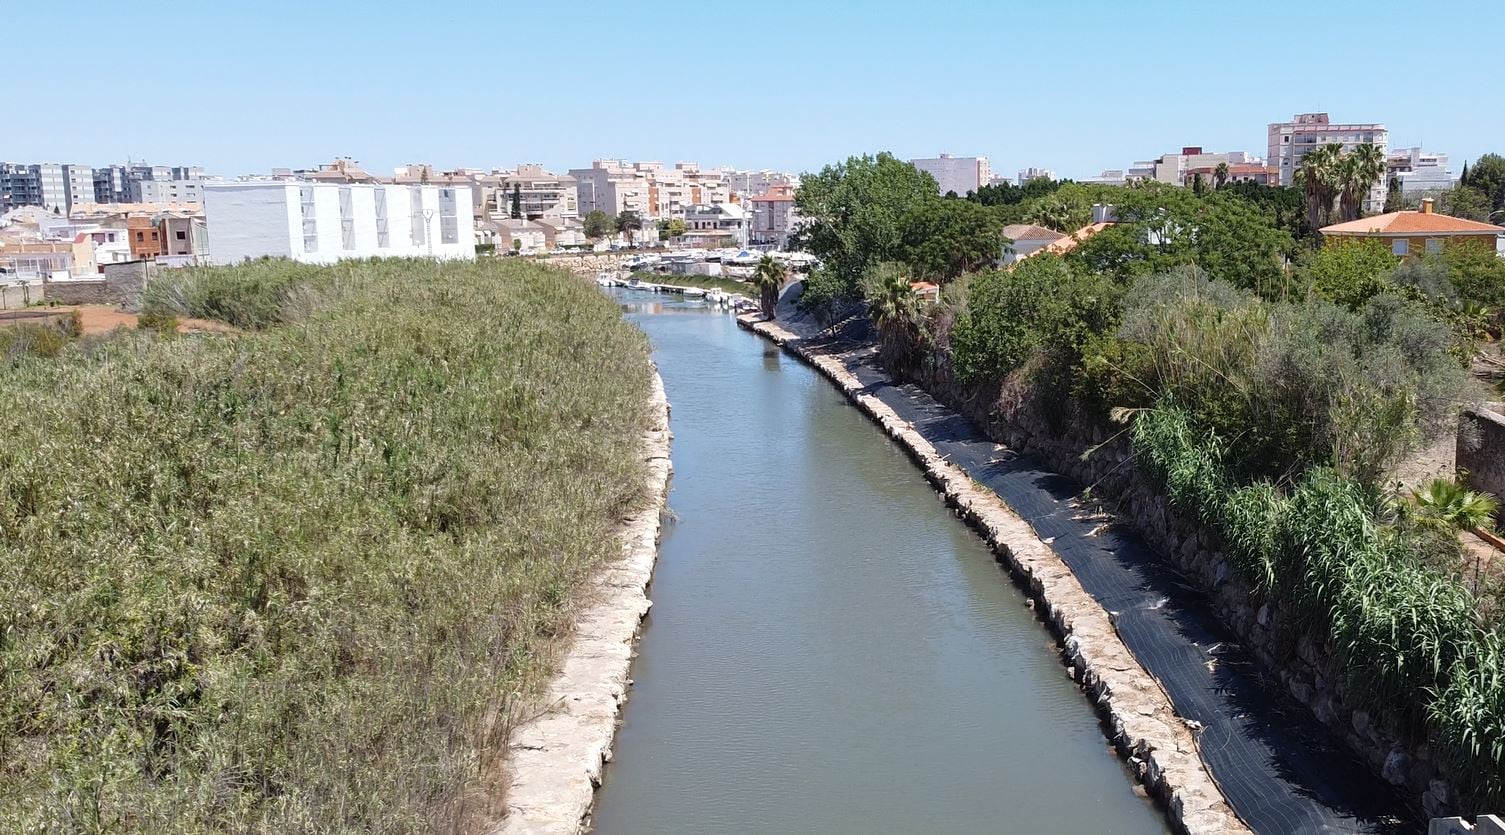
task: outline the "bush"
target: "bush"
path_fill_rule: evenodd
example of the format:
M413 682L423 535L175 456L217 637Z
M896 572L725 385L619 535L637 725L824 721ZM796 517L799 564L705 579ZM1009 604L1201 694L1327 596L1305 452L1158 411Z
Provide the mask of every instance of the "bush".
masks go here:
M1013 268L974 276L967 291L966 308L950 333L950 343L958 376L965 381L1001 379L1038 352L1068 352L1074 362L1078 351L1096 334L1112 327L1117 318L1119 290L1110 280L1095 276L1075 275L1058 256L1043 254L1020 261Z
M614 524L643 499L637 450L651 376L645 340L591 284L534 264L488 259L470 264L386 260L315 269L277 261L173 276L167 286L197 315L212 307L263 329L242 334L165 340L128 332L46 363L19 363L0 378L0 628L0 831L345 832L470 831L466 815L493 813L476 798L497 797L497 763L510 721L547 674L549 638L568 629L577 591L600 563L618 553ZM297 310L297 325L278 325L277 302L337 283L343 291Z
M6 326L0 326L0 360L7 362L14 362L28 356L41 357L55 357L66 347L70 340L64 329L55 326L25 323Z
M1239 572L1263 594L1291 601L1310 627L1333 638L1354 692L1369 705L1432 724L1457 783L1487 804L1505 800L1505 680L1497 632L1481 628L1475 613L1477 602L1456 576L1425 567L1419 557L1419 544L1404 531L1382 522L1381 501L1370 488L1329 468L1315 467L1285 496L1267 481L1239 488L1224 466L1222 442L1197 431L1188 412L1170 405L1139 414L1130 430L1135 456L1148 476L1165 490L1177 508L1220 536Z
M345 262L329 267L320 267L279 259L260 259L233 267L191 267L160 272L143 290L142 312L149 316L169 316L218 320L241 328L265 328L297 318L310 294L326 291L361 267L362 262ZM414 271L424 269L415 262Z
M1386 243L1377 239L1361 239L1330 244L1310 253L1297 271L1309 287L1322 298L1345 307L1356 308L1374 296L1390 290L1393 286L1389 279L1398 262Z
M178 328L178 318L157 308L140 313L137 320L137 329L146 330L162 333L175 333Z

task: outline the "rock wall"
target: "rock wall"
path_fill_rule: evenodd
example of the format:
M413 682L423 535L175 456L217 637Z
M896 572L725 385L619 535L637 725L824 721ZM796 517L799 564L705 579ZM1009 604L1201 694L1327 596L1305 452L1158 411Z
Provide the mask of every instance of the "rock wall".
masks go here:
M624 552L619 560L603 568L594 583L593 598L577 620L574 637L543 700L540 715L518 725L511 733L504 767L508 776L505 817L488 832L492 835L575 834L586 830L596 787L600 785L605 762L609 760L621 705L626 700L630 665L639 625L651 605L645 593L656 561L660 522L671 470L669 408L661 379L655 372L649 428L644 433L642 457L647 470L646 489L651 501L626 521L620 533Z
M1475 409L1465 410L1462 417L1456 453L1457 466L1472 489L1485 491L1505 499L1505 403L1492 403Z
M991 490L977 486L965 472L946 461L931 444L854 376L839 357L807 350L794 334L754 313L738 317L739 325L773 341L818 370L907 451L959 515L978 531L1036 605L1035 609L1060 640L1074 678L1093 699L1108 725L1113 742L1140 780L1160 799L1177 831L1191 833L1245 833L1250 831L1237 817L1202 762L1193 733L1175 711L1164 691L1121 641L1108 613L1080 584L1071 570L1037 533Z
M1302 625L1291 606L1277 599L1265 600L1235 570L1218 537L1183 518L1136 467L1124 428L1084 412L1071 402L1050 419L1019 374L994 387L971 387L960 384L946 365L931 363L919 371L920 383L933 396L956 409L997 442L1039 458L1051 468L1087 486L1108 511L1130 525L1167 560L1210 593L1219 616L1281 681L1293 697L1306 706L1386 781L1402 789L1411 805L1429 818L1448 814L1459 805L1428 745L1426 728L1417 717L1374 709L1349 688L1335 645ZM1505 456L1505 446L1496 446L1497 455ZM1499 437L1505 443L1505 424Z

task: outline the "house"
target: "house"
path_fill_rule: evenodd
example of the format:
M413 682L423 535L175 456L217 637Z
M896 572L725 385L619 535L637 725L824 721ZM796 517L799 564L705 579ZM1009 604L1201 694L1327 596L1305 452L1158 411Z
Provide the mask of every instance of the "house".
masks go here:
M1464 246L1476 247L1505 257L1505 228L1437 213L1432 198L1424 198L1420 211L1405 211L1393 212L1327 226L1319 230L1326 246L1341 245L1354 240L1378 239L1386 242L1393 254L1404 257L1426 254L1439 254L1449 248Z
M738 205L729 203L717 204L697 204L686 207L683 216L687 232L673 239L672 243L677 246L714 247L725 245L745 248L749 245L750 225L747 211Z
M1075 249L1079 244L1118 222L1116 212L1112 205L1104 204L1094 204L1092 208L1092 223L1078 229L1068 235L1063 235L1027 253L1015 256L1015 261L1043 252L1063 256Z
M1066 236L1062 233L1034 224L1011 224L1003 228L1002 233L1005 240L1000 261L1001 266L1007 266Z

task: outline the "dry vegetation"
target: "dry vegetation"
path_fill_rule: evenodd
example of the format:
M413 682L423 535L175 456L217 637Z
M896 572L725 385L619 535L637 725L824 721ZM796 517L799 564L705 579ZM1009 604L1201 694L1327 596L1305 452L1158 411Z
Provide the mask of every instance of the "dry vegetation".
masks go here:
M152 328L48 343L45 353L11 348L0 369L0 648L0 831L201 832L465 831L490 812L501 740L526 694L545 678L550 639L566 631L584 577L615 550L612 526L642 498L635 452L651 382L646 343L590 285L545 267L489 259L464 265L385 260L314 269L279 261L174 273L148 288L148 315L218 319L248 332L184 337Z

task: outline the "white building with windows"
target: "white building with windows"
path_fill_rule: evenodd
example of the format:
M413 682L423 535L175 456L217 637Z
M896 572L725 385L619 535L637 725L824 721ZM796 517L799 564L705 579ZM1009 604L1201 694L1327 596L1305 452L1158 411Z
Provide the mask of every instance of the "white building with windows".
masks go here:
M306 263L332 263L341 259L379 257L432 257L442 259L473 259L475 255L475 231L471 216L471 189L461 186L321 183L293 181L206 182L203 189L210 264L230 264L262 256L283 257Z
M1328 145L1340 145L1343 153L1348 153L1361 144L1374 144L1383 153L1388 153L1388 129L1381 123L1333 123L1327 113L1296 114L1289 122L1268 123L1267 165L1278 168L1281 186L1291 186L1304 157L1313 150ZM1373 210L1383 205L1387 184L1383 179L1374 185L1365 204L1366 210Z
M918 169L931 174L938 184L938 194L943 195L953 192L960 197L965 197L968 193L977 191L981 186L989 184L992 178L989 161L986 157L954 157L949 154L942 153L936 158L917 158L909 161Z

